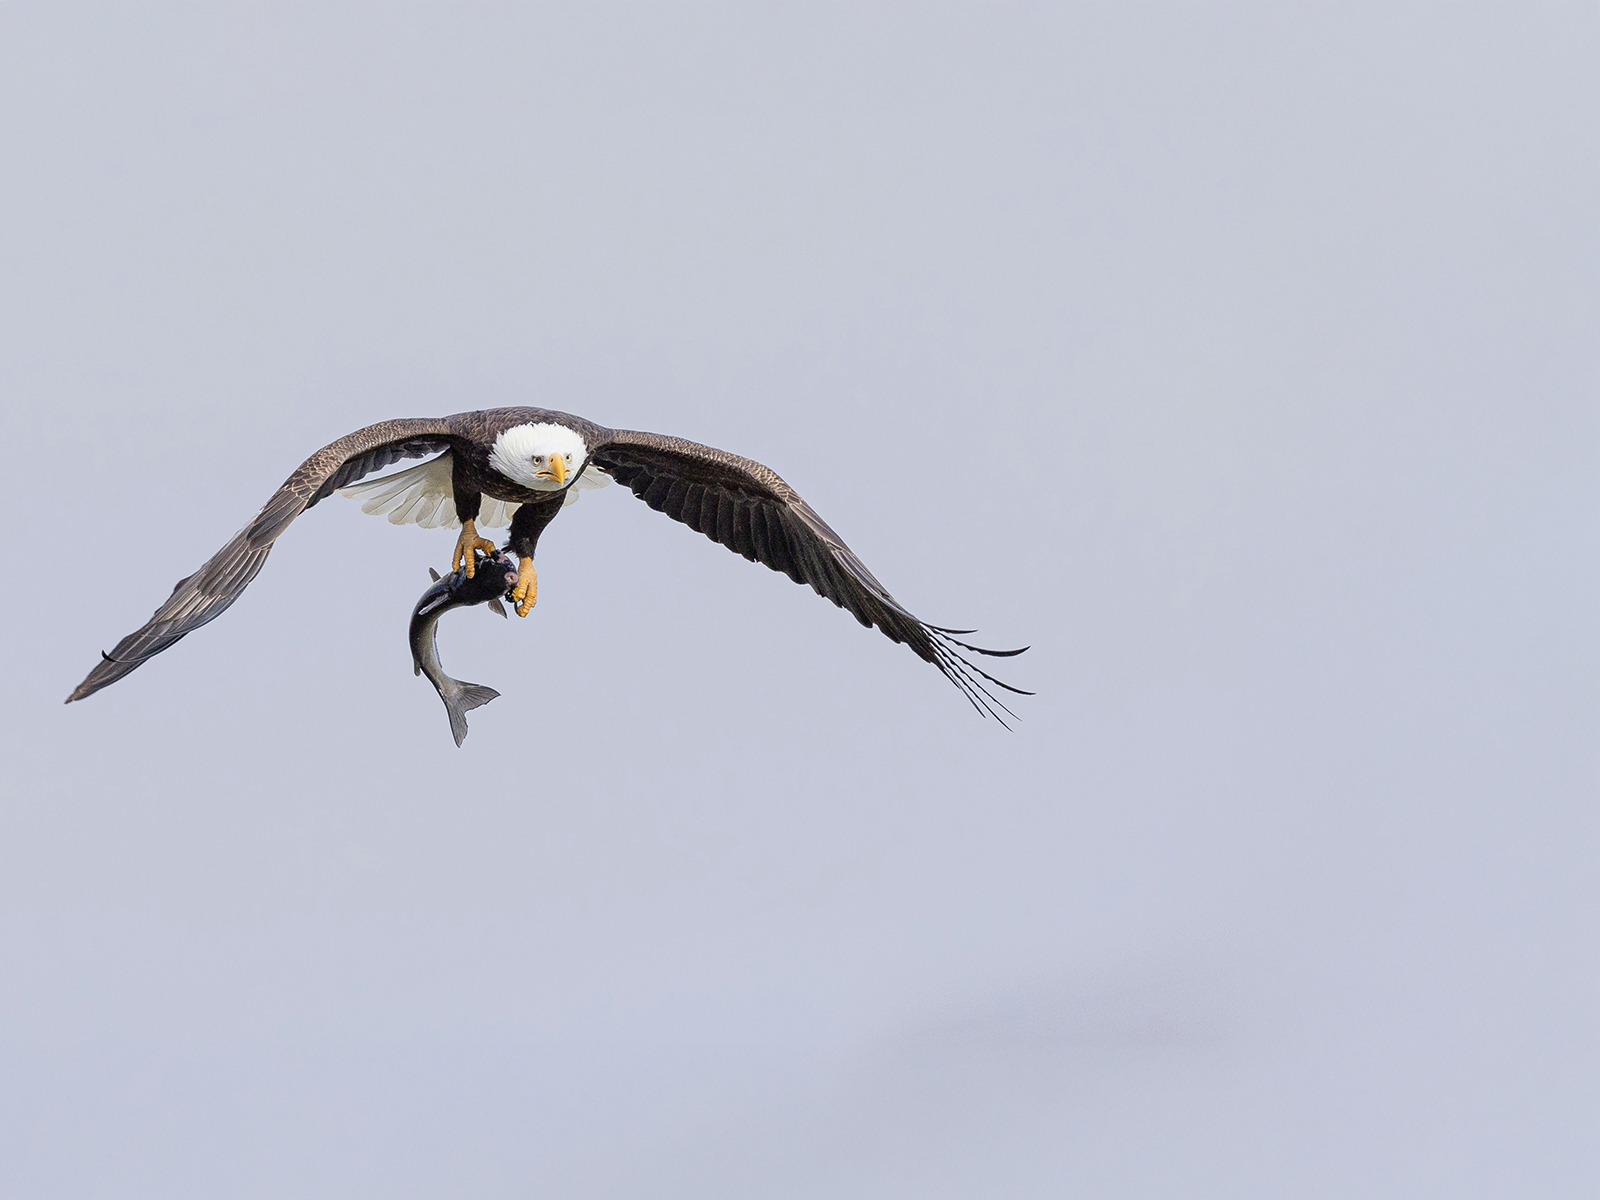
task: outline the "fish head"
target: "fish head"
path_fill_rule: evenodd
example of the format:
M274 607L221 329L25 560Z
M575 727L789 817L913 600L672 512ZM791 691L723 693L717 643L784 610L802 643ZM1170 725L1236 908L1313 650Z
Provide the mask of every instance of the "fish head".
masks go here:
M489 554L478 554L475 564L473 578L467 579L464 568L452 576L452 591L457 603L476 604L504 596L515 584L518 577L517 558L499 550Z
M496 555L500 560L499 565L504 585L504 592L509 593L517 584L519 576L519 564L516 558L507 554Z

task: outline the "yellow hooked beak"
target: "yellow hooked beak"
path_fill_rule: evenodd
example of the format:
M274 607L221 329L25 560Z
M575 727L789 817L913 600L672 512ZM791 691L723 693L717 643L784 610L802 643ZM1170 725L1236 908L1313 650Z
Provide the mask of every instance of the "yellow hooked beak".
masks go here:
M567 475L567 468L563 455L550 455L548 470L537 472L542 477L548 476L554 478L558 485L564 485Z

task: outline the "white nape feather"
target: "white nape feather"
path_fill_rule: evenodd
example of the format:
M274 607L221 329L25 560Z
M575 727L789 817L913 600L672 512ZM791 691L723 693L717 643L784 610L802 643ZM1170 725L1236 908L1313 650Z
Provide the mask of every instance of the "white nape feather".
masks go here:
M413 523L425 528L456 527L460 524L453 501L452 456L447 452L422 464L372 480L337 489L341 496L362 501L362 512L375 515L386 515L391 524ZM508 526L518 505L497 500L486 496L475 525L485 528L503 528Z

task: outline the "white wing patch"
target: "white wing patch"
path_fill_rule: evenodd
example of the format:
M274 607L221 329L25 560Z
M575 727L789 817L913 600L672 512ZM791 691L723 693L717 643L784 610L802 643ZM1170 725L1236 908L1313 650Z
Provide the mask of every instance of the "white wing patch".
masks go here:
M363 513L385 515L393 525L412 523L425 528L460 527L453 501L452 457L449 451L415 467L338 489L339 495L360 501ZM484 496L480 513L475 523L480 528L507 528L519 504ZM577 501L579 491L602 487L612 482L609 476L591 466L572 484L563 500L565 506Z
M392 524L414 523L426 528L460 526L453 502L451 453L447 452L422 464L384 476L338 489L340 495L360 501L363 513L386 516Z
M605 487L613 482L610 475L591 463L574 482L569 486L563 499L563 507L569 506L577 502L580 492Z

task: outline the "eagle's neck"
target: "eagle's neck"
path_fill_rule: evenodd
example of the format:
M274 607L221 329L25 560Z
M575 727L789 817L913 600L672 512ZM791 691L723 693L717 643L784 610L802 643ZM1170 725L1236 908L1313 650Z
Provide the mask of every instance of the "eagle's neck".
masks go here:
M587 448L579 435L567 427L547 422L516 425L498 434L489 453L489 466L510 481L534 491L559 491L563 486L547 478L538 478L534 457L565 454L571 458L571 469L574 473L580 469L587 455Z

